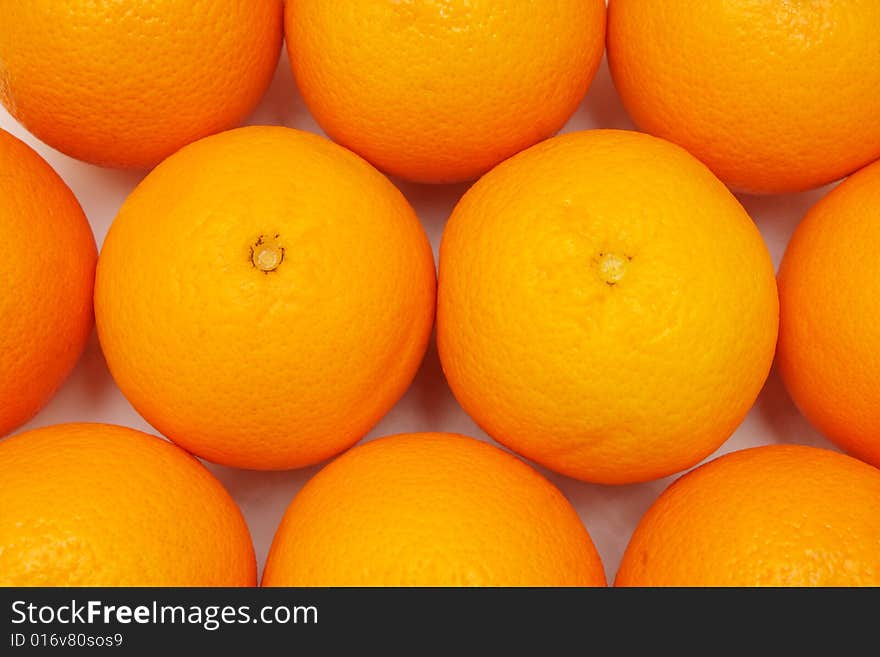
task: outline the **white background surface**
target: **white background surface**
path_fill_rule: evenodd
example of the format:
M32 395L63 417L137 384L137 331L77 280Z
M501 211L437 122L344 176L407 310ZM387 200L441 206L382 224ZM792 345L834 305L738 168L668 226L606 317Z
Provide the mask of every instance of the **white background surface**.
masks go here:
M608 487L583 483L540 469L559 486L578 511L601 554L610 584L632 530L648 506L675 477L639 485ZM81 361L55 398L30 422L18 431L64 422L91 421L121 424L157 434L134 410L112 382L94 334ZM409 391L366 439L402 432L429 431L452 431L489 440L456 403L443 378L433 340L424 362ZM73 189L90 220L99 246L122 201L146 172L114 171L78 162L36 141L0 107L0 125L37 149ZM276 527L291 498L321 466L286 472L250 472L208 464L240 504L253 536L260 572ZM765 443L793 442L831 447L796 411L774 370L747 419L715 455ZM772 197L738 196L758 224L777 266L793 229L809 207L829 190L825 189L799 194ZM298 94L286 57L282 57L270 90L247 123L254 124L280 124L321 133ZM633 129L615 93L604 62L587 96L563 132L600 127ZM430 186L397 182L418 213L434 247L435 261L445 220L468 185Z

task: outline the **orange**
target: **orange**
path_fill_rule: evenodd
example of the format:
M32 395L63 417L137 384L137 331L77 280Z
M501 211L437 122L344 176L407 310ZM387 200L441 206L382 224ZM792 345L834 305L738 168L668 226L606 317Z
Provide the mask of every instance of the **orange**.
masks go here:
M0 0L3 28L0 32L0 100L15 118L47 144L75 158L106 166L145 168L155 164L190 141L235 126L253 110L271 80L282 44L282 0L127 0L123 2L97 2L89 0Z
M435 272L431 246L411 206L388 180L357 156L319 136L281 127L250 127L219 134L186 147L160 165L133 191L110 228L99 259L95 297L98 333L111 372L125 396L153 426L186 449L217 463L257 469L284 469L314 464L346 449L366 434L403 394L418 368L432 330L435 299Z
M880 263L876 260L880 247L880 163L876 163L849 178L812 208L795 232L788 246L779 271L781 315L778 365L784 381L797 406L817 428L848 452L880 467Z
M587 91L604 52L605 0L404 0L350 0L343 6L324 0L299 0L286 3L285 28L291 64L303 99L320 125L330 136L390 174L420 182L449 182L473 179L511 155L557 132L572 114Z
M620 586L880 586L880 471L849 457L827 450L797 445L771 445L731 453L706 464L680 478L662 494L641 520L626 550L614 584Z
M487 433L513 450L549 468L583 480L611 484L637 482L665 476L698 463L725 441L746 415L769 372L777 335L778 306L772 261L757 229L735 198L701 163L675 145L640 133L602 130L569 134L546 141L506 161L476 183L457 205L446 227L440 252L438 342L443 369L457 400Z
M626 109L642 129L682 145L709 166L721 179L738 190L761 193L788 192L816 187L840 178L880 156L880 67L878 63L877 35L880 30L880 3L875 0L665 0L658 2L639 0L610 0L608 19L608 58L613 78Z
M480 441L453 434L425 433L399 435L373 441L349 451L324 468L298 493L285 514L272 544L263 577L263 586L605 586L605 578L598 553L576 513L557 488L520 460Z
M0 442L0 561L0 586L254 586L257 568L250 536L241 513L222 485L194 458L165 441L131 429L103 424L63 424L31 431Z
M92 327L92 294L97 253L91 229L74 195L52 168L32 149L5 131L0 130L0 244L6 245L0 263L0 417L0 436L5 435L32 417L49 399L71 371L84 348Z

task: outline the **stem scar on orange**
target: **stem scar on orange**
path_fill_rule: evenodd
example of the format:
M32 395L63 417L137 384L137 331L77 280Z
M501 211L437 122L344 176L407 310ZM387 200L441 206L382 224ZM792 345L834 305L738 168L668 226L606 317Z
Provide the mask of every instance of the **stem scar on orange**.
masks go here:
M737 200L703 164L671 143L641 133L603 130L569 134L543 142L499 165L465 193L446 226L439 255L438 346L444 372L457 399L486 432L511 449L552 469L583 480L611 484L637 482L662 477L692 466L719 447L739 425L754 402L769 372L777 338L778 304L772 261L758 230Z
M388 180L358 156L318 136L282 127L249 127L223 133L192 144L163 162L133 191L110 228L99 259L95 301L99 336L112 376L131 403L157 429L188 450L214 462L255 469L287 469L317 463L346 449L366 434L405 392L421 361L431 333L435 301L435 268L430 244L411 206Z

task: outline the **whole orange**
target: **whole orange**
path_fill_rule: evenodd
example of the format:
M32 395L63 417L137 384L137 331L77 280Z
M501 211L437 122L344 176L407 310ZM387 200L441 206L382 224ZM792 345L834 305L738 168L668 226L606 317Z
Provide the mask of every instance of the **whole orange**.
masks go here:
M682 145L709 166L723 181L740 190L761 193L803 190L831 182L880 157L880 69L876 37L880 29L880 3L875 0L735 0L665 0L659 3L642 0L610 0L608 20L608 59L617 89L633 120L644 130Z
M518 459L482 442L454 434L426 433L398 435L373 441L347 452L320 471L297 495L286 512L272 544L262 581L264 586L605 586L601 560L574 509L553 485Z
M97 254L91 229L74 195L52 168L32 148L0 129L0 244L6 245L0 262L0 436L5 435L28 420L47 402L71 371L84 348L92 327L92 294Z
M794 445L771 445L731 453L702 466L684 476L667 489L642 518L626 550L614 584L620 586L837 586L880 585L880 471L849 457L823 449Z
M286 3L285 28L291 64L304 100L320 125L333 139L355 151L386 172L420 182L452 182L475 178L502 160L558 131L583 99L604 52L605 8L604 0L404 0L349 0L344 7L324 0L299 0Z
M131 429L103 424L64 424L33 430L0 442L0 571L0 586L253 586L256 578L256 565L249 533L241 513L225 489L197 460L165 441Z
M347 448L366 434L403 394L418 369L432 330L435 299L435 268L430 244L411 206L385 177L353 153L316 135L280 127L250 127L226 132L191 144L163 162L132 192L110 228L99 259L95 299L98 333L112 376L134 407L161 432L191 452L215 462L256 469L286 469L317 463Z
M0 0L3 28L0 32L0 101L26 127L44 142L75 158L106 166L145 168L155 164L190 141L235 126L253 110L271 80L281 48L283 7L282 0L127 0L123 2L96 2L92 0Z
M603 130L569 134L546 141L504 162L474 185L457 205L446 227L441 246L438 316L438 346L443 369L456 398L486 432L513 450L549 468L583 480L613 484L643 481L668 475L698 463L725 441L746 415L769 372L777 336L778 304L772 261L756 227L735 198L709 170L681 148L641 133Z
M876 260L880 247L880 162L855 174L835 189L810 210L793 235L781 264L778 278L781 309L778 365L784 381L797 406L817 428L848 452L880 467L880 263Z

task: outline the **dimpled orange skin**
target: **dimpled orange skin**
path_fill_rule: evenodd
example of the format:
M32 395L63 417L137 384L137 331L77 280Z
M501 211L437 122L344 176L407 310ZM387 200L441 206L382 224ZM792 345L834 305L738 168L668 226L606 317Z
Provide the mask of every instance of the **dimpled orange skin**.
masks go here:
M631 117L642 129L682 145L735 189L756 193L789 192L813 188L837 179L880 157L880 68L878 64L877 35L880 30L880 4L875 0L723 0L646 2L642 0L609 0L607 55L617 90Z
M778 365L787 388L798 407L817 428L846 451L880 468L880 323L880 265L876 259L880 244L880 163L875 163L847 179L810 210L793 235L781 264L778 277L781 313Z
M63 424L26 432L0 442L0 509L0 586L253 586L256 582L256 563L248 529L238 507L220 483L195 459L168 442L131 429L105 424Z
M0 100L15 118L47 144L75 158L106 166L148 168L189 142L237 125L254 109L271 81L281 48L283 8L281 0L128 0L124 2L95 2L91 0L0 0L4 28L0 32Z
M411 206L385 177L356 155L317 135L279 127L250 127L223 133L190 145L161 164L130 195L110 229L99 260L96 288L96 313L99 336L112 376L136 409L158 430L191 452L217 463L255 469L288 469L316 463L342 451L364 436L404 393L417 370L431 335L435 303L435 268L430 244Z
M350 0L343 8L323 0L298 0L286 3L285 28L291 64L303 98L321 127L335 140L357 152L386 172L413 181L438 183L471 180L513 154L557 132L570 117L586 93L604 52L605 4L602 0L382 0Z
M733 452L700 467L676 481L658 499L641 520L625 552L614 585L623 586L880 586L880 471L857 460L832 451L797 445L773 445Z
M268 557L262 583L269 586L606 586L601 560L577 514L558 489L522 461L488 444L452 433L403 434L372 441L347 452L320 471L294 498L277 532Z
M7 434L31 418L50 398L72 370L84 348L92 327L92 294L97 253L94 239L86 217L72 192L48 164L32 148L0 129L0 242L6 246L0 265L0 436Z
M662 477L694 465L721 445L743 419L759 393L771 365L777 336L778 304L772 262L758 230L733 196L705 167L679 147L641 133L601 130L568 134L544 142L508 160L481 179L462 198L446 226L439 258L438 346L443 369L455 397L488 434L511 449L551 469L582 480L610 484L632 483Z

